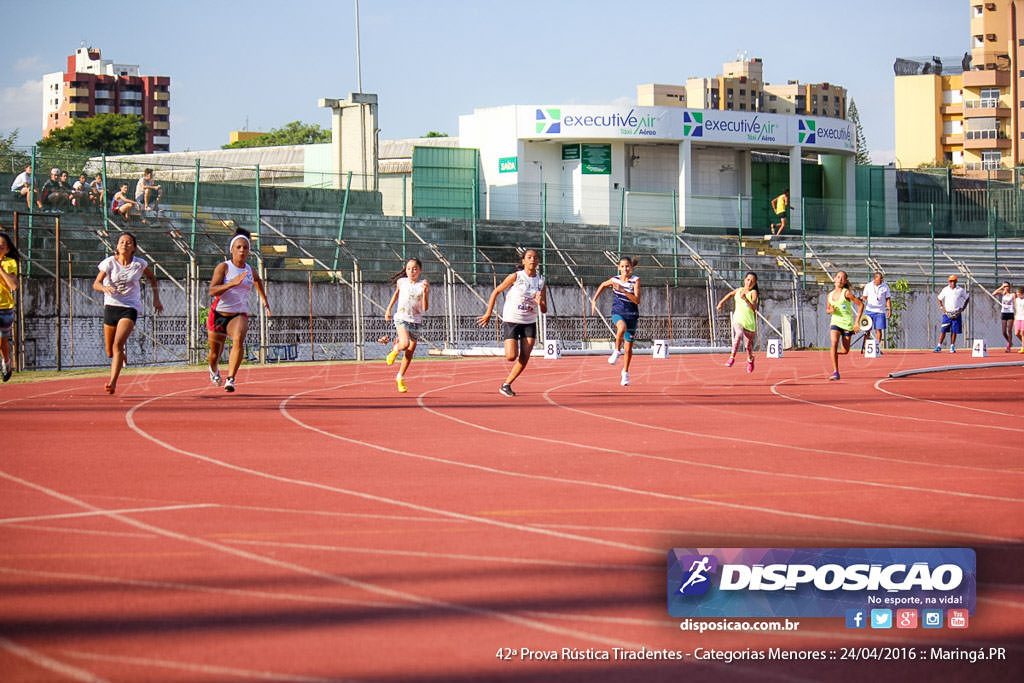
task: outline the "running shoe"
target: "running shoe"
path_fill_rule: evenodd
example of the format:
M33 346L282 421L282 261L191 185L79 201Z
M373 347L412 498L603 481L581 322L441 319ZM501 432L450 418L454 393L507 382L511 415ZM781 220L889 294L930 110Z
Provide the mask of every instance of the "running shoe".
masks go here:
M828 379L831 381L835 381L840 380L840 375L838 371L832 373L832 374Z
M941 352L941 346L939 345L937 345L933 350L934 353L938 353Z
M618 349L614 349L608 359L608 363L611 365L615 365L619 358L622 354Z
M386 362L388 366L393 365L398 355L398 349L394 349L386 355Z
M505 383L501 385L498 392L507 397L513 397L517 394L514 393L510 384Z
M235 392L235 377L229 377L225 381L224 386L225 392Z
M1021 349L1017 352L1023 354L1024 354L1024 345L1022 345Z
M2 381L5 382L9 381L12 375L12 368L11 364L6 363L2 363L2 369L0 369L0 375L2 375Z
M956 347L951 345L949 353L956 353Z
M1011 352L1012 346L1012 344L1007 344L1006 349L1005 347L1005 352Z
M732 367L735 361L735 357L731 357L726 361L725 366L728 367Z
M407 392L407 388L404 382L404 378L397 378L396 380L398 392L403 393Z
M621 376L621 383L620 381L621 386L630 386L630 379L629 372L625 371L622 371Z
M754 359L749 359L747 365L747 372L751 374L754 370Z
M215 386L221 386L222 382L222 378L220 374L219 370L209 369L209 375L211 383Z

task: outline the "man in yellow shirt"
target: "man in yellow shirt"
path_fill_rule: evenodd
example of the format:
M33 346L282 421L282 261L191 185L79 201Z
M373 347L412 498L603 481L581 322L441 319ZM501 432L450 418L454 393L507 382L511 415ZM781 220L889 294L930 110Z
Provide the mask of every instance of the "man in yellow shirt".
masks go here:
M789 189L787 188L784 192L771 201L772 209L778 218L780 222L770 224L770 229L772 236L777 236L787 227L787 214L789 206ZM777 231L774 229L778 227Z
M0 379L6 383L11 377L13 364L11 354L11 345L10 341L11 331L15 316L15 301L13 293L18 287L18 264L19 254L14 244L6 233L0 231Z

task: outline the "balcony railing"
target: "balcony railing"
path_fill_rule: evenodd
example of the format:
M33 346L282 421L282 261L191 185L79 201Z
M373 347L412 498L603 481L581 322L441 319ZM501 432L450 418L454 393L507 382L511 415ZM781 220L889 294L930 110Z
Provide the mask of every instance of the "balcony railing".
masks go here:
M991 108L997 108L1001 106L999 98L982 98L980 99L965 100L963 104L966 109Z

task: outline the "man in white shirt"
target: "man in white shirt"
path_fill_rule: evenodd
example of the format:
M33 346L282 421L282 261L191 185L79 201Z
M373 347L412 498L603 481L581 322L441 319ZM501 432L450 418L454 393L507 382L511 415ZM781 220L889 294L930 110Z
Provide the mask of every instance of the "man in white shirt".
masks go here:
M31 164L26 164L23 172L16 176L11 187L11 192L24 199L29 210L31 210L32 179L31 172Z
M862 297L865 301L865 314L872 319L872 328L875 332L879 353L881 353L883 332L886 328L887 319L892 313L891 294L889 286L883 282L883 274L876 271L873 275L873 281L863 287Z
M969 296L965 289L958 286L957 275L950 275L948 279L949 283L938 295L938 305L943 314L940 329L940 335L938 345L934 348L934 352L939 353L948 331L950 334L950 353L956 353L955 342L957 335L962 333L961 315L969 301Z

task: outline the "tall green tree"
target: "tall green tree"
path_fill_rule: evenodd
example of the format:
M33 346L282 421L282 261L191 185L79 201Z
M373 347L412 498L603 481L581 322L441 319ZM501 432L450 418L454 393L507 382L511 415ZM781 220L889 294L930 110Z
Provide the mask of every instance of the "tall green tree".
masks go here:
M871 160L858 110L855 102L851 97L848 109L848 118L855 127L855 163L858 165L871 165Z
M147 128L141 117L134 115L108 114L98 114L90 118L74 119L71 125L51 131L48 135L37 143L41 150L81 151L94 153L119 154L144 154Z
M20 132L20 129L15 129L6 135L0 135L0 171L16 173L19 173L29 161L29 156L20 150L16 149L17 140Z
M290 145L298 145L331 142L332 136L331 131L323 128L316 124L307 124L300 121L294 121L250 140L240 141L221 146L226 149Z

